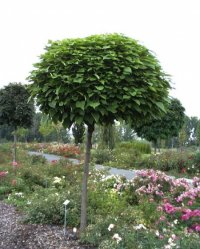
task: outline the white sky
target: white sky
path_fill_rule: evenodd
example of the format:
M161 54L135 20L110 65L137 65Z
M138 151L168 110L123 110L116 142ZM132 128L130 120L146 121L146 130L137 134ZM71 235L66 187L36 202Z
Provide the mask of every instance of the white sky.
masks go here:
M38 56L43 53L43 49L49 40L55 40L67 38L88 36L92 34L111 33L115 32L122 33L137 40L155 53L165 72L171 75L171 78L175 88L172 92L172 96L177 97L186 109L186 114L190 116L198 116L200 119L200 93L199 88L200 56L200 0L0 0L0 87L11 82L20 82L25 83L27 77L32 69L32 64L38 60Z

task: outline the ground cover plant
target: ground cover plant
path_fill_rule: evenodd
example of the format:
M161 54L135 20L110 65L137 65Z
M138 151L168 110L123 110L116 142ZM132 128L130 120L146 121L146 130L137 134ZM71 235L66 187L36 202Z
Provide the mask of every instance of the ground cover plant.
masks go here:
M102 248L127 249L138 248L186 248L197 249L200 245L199 235L200 231L200 179L196 176L190 184L184 179L176 179L171 177L160 171L150 169L138 171L138 175L135 179L128 181L124 178L113 176L108 176L106 172L102 171L98 171L91 168L89 173L89 177L88 188L89 186L88 226L85 233L81 237L82 242ZM13 173L12 164L9 160L10 148L0 145L0 152L4 151L5 158L0 165L0 189L7 187L5 192L0 192L0 196L26 213L26 222L37 223L58 224L63 225L64 211L63 203L66 199L70 199L67 221L68 226L78 228L80 224L80 202L82 167L79 165L75 166L69 165L67 161L53 161L48 163L41 157L34 158L21 151L16 174Z

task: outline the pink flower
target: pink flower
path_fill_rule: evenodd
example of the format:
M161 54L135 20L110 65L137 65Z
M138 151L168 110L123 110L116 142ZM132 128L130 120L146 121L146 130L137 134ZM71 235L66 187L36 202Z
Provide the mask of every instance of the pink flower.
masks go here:
M191 206L193 205L193 201L191 199L190 202L189 200L187 204L190 206Z
M161 216L159 219L161 221L163 221L167 218L165 216Z
M196 231L200 232L200 225L196 225L195 227L195 231Z
M169 203L165 203L164 206L164 211L165 209L166 213L171 214L175 213L176 209L174 206Z
M17 166L19 164L15 161L13 161L12 164L12 166Z
M157 211L163 211L163 207L162 206L158 206L157 209Z
M52 164L56 164L57 162L57 160L52 160L51 162Z
M8 173L8 171L1 171L0 174L0 178L3 177L5 177Z
M177 237L175 234L172 234L171 237L174 241Z

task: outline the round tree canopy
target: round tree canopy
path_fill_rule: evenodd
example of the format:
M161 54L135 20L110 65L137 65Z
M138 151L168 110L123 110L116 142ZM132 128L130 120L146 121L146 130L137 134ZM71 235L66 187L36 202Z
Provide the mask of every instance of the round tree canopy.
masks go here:
M135 126L134 129L136 131L137 135L150 141L152 141L156 142L158 138L161 139L165 139L170 137L174 137L178 136L178 134L184 123L185 117L185 113L184 115L185 108L184 108L179 100L175 98L172 98L171 101L168 106L166 113L159 119L148 121L147 122L142 124L142 125Z
M7 124L7 125L15 128L20 127L27 128L31 126L34 113L34 105L32 101L28 102L28 97L29 99L30 95L25 86L19 83L10 83L10 84L6 86L2 89L0 89L0 124Z
M63 122L64 126L69 127L74 123L80 124L83 122L90 126L96 123L103 124L111 123L115 120L124 120L128 122L142 121L142 120L158 116L165 111L165 107L168 102L168 92L170 85L167 77L154 55L146 48L131 38L117 34L109 34L107 35L96 35L85 38L75 39L68 39L52 42L51 40L46 48L46 52L40 56L40 61L35 65L35 70L32 71L29 79L32 83L29 87L33 97L36 97L38 104L43 112L47 113L55 121L59 121Z

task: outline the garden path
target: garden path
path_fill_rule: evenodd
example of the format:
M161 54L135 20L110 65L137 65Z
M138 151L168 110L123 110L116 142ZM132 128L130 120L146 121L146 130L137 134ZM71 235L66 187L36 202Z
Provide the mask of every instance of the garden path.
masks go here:
M137 176L137 172L140 170L130 170L120 169L112 167L105 166L97 164L95 165L96 169L101 170L108 170L108 174L117 176L122 176L126 177L126 179L130 180ZM29 151L28 154L33 155L31 154L42 155L50 162L54 160L58 160L64 157L60 156L55 155L39 152L37 152ZM78 164L81 162L77 159L67 158L74 164ZM188 182L188 183L192 185L192 179L189 179L185 178ZM174 176L170 176L173 178L174 178Z
M95 165L96 169L101 170L108 170L108 174L113 175L117 175L126 177L126 179L130 180L136 176L137 170L128 170L115 168L101 165L97 164ZM54 160L58 160L64 157L60 156L56 156L58 155L49 154L40 152L36 152L30 151L27 153L30 155L36 154L34 155L42 155L50 162ZM81 162L77 159L67 158L74 164L78 164Z

